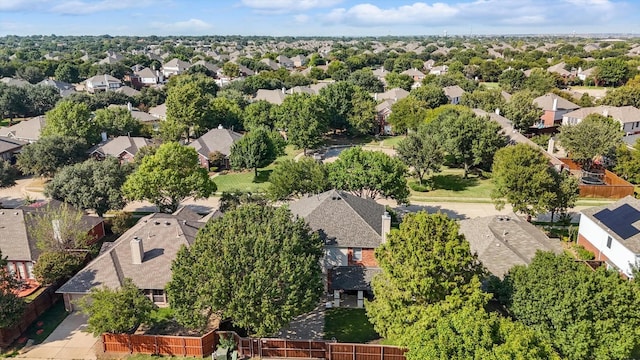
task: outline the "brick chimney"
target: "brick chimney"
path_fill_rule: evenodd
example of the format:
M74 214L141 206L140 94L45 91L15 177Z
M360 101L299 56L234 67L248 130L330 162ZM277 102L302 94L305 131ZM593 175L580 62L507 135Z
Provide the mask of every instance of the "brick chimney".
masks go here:
M382 216L382 243L386 243L388 233L390 232L391 228L391 217L389 213L385 211L385 212Z
M144 252L142 239L138 237L134 237L130 242L131 251L132 257L132 264L142 264L144 255Z

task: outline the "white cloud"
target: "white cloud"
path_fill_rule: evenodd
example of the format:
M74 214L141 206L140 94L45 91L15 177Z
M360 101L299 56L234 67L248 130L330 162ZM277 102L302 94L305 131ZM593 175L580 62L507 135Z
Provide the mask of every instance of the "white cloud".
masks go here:
M300 24L307 23L310 19L311 18L307 15L303 14L297 14L299 15L295 15L294 18L295 22Z
M316 8L326 8L334 6L342 2L342 0L241 0L241 3L245 6L256 10L276 12L291 12L304 11Z
M49 0L0 0L0 11L12 11L31 10L47 3Z
M65 0L53 6L50 10L51 12L58 13L65 15L81 15L107 11L119 10L142 7L148 6L152 4L151 0L126 1L120 0L103 0L95 2L79 0Z
M192 19L170 23L158 22L151 23L151 27L159 29L165 34L169 35L174 34L178 35L181 34L200 34L204 33L209 30L213 29L213 25L210 24L200 19L191 18Z
M447 4L441 3L435 3L432 5L420 2L412 4L388 9L382 9L375 5L369 4L359 4L347 9L341 8L335 9L328 14L326 18L329 22L337 22L335 23L347 22L356 25L381 25L404 24L423 24L429 22L436 22L440 23L444 22L458 14L459 10Z

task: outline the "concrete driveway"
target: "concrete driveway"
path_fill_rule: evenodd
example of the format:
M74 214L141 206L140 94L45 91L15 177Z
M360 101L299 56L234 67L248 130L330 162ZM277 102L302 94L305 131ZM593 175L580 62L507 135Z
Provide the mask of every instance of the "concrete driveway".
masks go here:
M101 345L99 339L90 334L83 331L87 325L87 320L86 316L79 312L73 312L40 344L34 346L27 352L17 356L17 358L38 360L49 359L61 359L65 360L80 359L93 360L97 359L96 352L102 353Z

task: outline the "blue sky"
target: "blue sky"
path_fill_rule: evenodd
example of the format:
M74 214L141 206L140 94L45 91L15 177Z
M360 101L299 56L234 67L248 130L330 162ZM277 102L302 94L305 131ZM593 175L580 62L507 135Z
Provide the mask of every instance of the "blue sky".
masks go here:
M423 1L389 0L385 1L347 0L0 0L0 35L14 34L19 35L43 34L70 35L201 35L205 34L226 35L234 34L245 35L304 36L323 35L327 36L438 35L446 32L451 35L484 34L575 33L629 33L640 34L640 0L455 0Z

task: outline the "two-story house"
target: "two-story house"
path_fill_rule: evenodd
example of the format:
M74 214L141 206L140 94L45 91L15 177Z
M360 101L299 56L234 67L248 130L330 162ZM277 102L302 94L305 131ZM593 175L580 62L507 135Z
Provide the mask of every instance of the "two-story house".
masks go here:
M581 210L581 215L578 232L578 243L594 253L596 260L604 261L609 268L615 268L628 277L632 277L634 269L640 265L640 199L628 196L610 204Z
M534 104L544 112L540 119L541 123L544 127L551 127L557 125L559 125L562 120L564 115L572 111L580 108L580 106L575 104L570 101L551 93L548 93L533 100Z
M123 82L113 76L106 74L94 76L86 80L85 84L87 92L94 93L100 91L114 91L123 86Z
M188 62L175 58L162 65L162 73L165 78L169 78L171 76L175 75L179 75L185 72L192 65Z
M357 303L359 307L363 306L364 297L372 296L370 283L373 277L381 271L375 258L374 252L376 248L386 241L386 237L391 228L391 218L383 206L370 199L365 199L347 192L331 190L323 193L302 198L289 205L293 214L305 220L313 230L318 232L324 242L324 255L322 261L326 290L334 294L334 306L340 306L341 294L357 295Z

